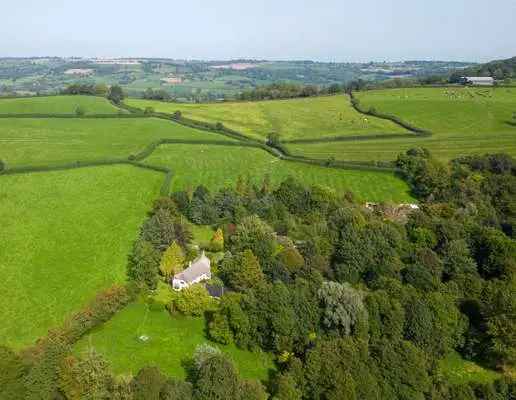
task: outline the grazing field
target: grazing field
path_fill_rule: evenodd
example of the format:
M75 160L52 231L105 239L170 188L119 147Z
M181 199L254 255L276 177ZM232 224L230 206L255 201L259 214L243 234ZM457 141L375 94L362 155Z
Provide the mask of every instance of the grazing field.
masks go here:
M500 374L492 370L486 369L475 363L464 359L457 353L451 353L444 359L440 361L440 370L450 383L458 385L465 384L471 382L481 383L482 384L491 383L495 380L501 378Z
M233 345L225 346L210 343L205 334L205 322L203 318L172 316L164 308L160 310L150 310L144 302L137 302L128 306L103 325L94 329L92 333L86 336L77 343L75 349L77 353L84 352L91 346L106 357L115 373L129 373L136 374L140 368L150 365L158 366L162 371L171 376L182 379L186 377L184 362L190 360L198 345L205 343L218 347L230 356L244 378L266 380L268 376L268 371L274 367L271 356L266 353L245 351L237 348ZM143 342L138 339L142 334L149 337L148 342Z
M340 191L349 190L355 193L358 198L370 201L389 201L404 202L412 200L406 183L391 173L336 169L279 160L261 149L226 146L194 145L173 144L159 146L151 156L145 159L146 163L168 167L174 171L174 178L172 182L173 191L202 184L213 190L228 185L233 185L239 176L245 177L249 176L256 181L261 181L265 175L269 174L273 183L277 183L289 176L293 176L308 184L318 184L327 186Z
M326 159L333 157L338 160L369 161L391 161L396 159L398 154L414 147L424 147L429 149L435 157L443 161L447 161L463 155L493 153L505 152L516 157L516 127L513 127L514 132L501 132L491 135L476 133L436 134L430 137L411 138L377 139L358 141L325 142L306 144L288 144L287 148L293 153L315 158Z
M142 150L152 142L163 138L174 139L203 140L209 139L222 140L229 140L220 135L197 130L164 120L151 118L124 119L26 119L7 118L0 120L0 159L5 161L9 166L32 165L44 165L50 163L59 163L117 158L125 158Z
M115 283L125 281L126 260L139 227L159 192L163 178L162 174L129 166L113 166L7 176L0 176L0 273L2 277L0 284L0 313L2 321L0 325L0 344L5 343L17 348L30 344L37 338L46 334L47 330L62 323L66 316L80 308L93 298L98 291Z
M0 99L0 114L74 114L78 106L82 108L86 115L91 114L115 114L121 112L126 112L111 104L108 100L102 97L90 96L83 96L77 95L75 96L58 96Z
M374 107L378 111L395 115L416 126L431 131L437 135L464 133L472 135L473 140L478 137L495 139L498 133L507 132L513 133L516 141L516 130L508 123L512 118L513 112L516 112L516 88L500 88L459 87L455 88L416 88L381 90L357 92L356 96L364 107ZM441 138L446 139L447 135Z
M269 101L197 104L168 103L164 102L134 99L127 99L126 104L143 109L151 107L160 112L172 113L179 110L187 118L214 123L221 122L227 127L258 139L265 139L269 133L278 133L282 140L358 135L393 133L411 133L392 122L360 114L351 107L349 98L342 95L331 96Z
M414 137L375 139L359 141L327 142L308 144L289 144L288 148L295 154L302 154L309 157L326 159L332 156L339 160L370 161L380 160L384 161L395 160L399 153L416 146L426 147L438 158L445 161L464 155L504 152L516 156L516 126L509 123L516 108L516 88L500 88L492 89L469 87L467 88L420 88L381 90L360 92L356 94L365 108L373 107L378 111L395 115L416 126L433 132L432 137Z

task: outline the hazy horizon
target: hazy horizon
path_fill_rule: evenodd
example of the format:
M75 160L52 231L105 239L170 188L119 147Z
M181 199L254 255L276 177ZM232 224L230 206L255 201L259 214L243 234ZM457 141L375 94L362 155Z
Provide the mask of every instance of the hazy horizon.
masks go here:
M356 4L340 0L323 0L301 6L292 0L285 0L280 3L270 0L254 3L231 0L222 0L217 3L197 0L179 4L158 0L150 6L136 8L126 1L115 0L110 2L91 0L83 6L61 0L22 0L2 6L4 20L0 27L0 57L91 57L162 58L193 60L207 60L257 59L274 61L285 60L303 60L343 62L395 61L412 60L481 62L516 56L516 25L513 20L516 13L516 2L512 0L498 0L490 8L477 1L456 0L451 4L444 0L437 0L431 3L420 0L397 0L394 5L379 1Z

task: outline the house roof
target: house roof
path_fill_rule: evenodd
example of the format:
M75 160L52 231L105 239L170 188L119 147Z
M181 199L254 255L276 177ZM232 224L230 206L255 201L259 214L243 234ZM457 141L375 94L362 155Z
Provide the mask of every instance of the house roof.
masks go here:
M178 274L174 275L174 279L181 280L190 283L196 279L204 274L209 274L211 271L211 263L209 259L205 255L204 250L201 255L192 262L190 264L188 268Z

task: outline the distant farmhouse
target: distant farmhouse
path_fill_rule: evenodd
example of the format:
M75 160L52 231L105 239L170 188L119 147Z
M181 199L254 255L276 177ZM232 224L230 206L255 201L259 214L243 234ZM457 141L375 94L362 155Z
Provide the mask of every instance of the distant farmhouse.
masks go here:
M196 283L207 280L211 279L211 263L208 257L206 257L204 251L203 251L201 255L192 262L189 263L189 267L174 276L172 282L173 289L178 291L188 287Z
M93 74L95 70L91 69L69 69L65 71L64 74L68 75L83 76L88 76Z
M182 78L180 77L172 76L168 76L170 77L162 78L161 81L168 84L181 84L182 82Z
M106 65L139 65L140 61L139 60L131 59L114 59L100 58L96 58L92 60L95 64Z
M484 86L493 86L494 84L494 78L490 77L461 77L461 83L465 85Z

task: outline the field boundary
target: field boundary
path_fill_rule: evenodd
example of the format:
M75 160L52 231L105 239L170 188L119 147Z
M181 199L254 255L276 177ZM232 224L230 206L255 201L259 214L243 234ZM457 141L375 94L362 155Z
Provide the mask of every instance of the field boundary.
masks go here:
M149 144L142 150L125 158L108 159L92 161L77 161L66 163L35 166L31 165L12 167L6 164L0 175L10 175L37 172L57 171L89 167L124 164L156 171L166 175L160 192L163 196L170 193L173 176L173 172L168 168L141 163L147 158L161 145L172 144L209 145L243 147L250 147L264 150L273 156L286 161L295 162L324 167L337 169L395 173L400 172L392 162L376 161L372 162L336 160L332 157L324 160L291 153L282 143L268 143L248 136L226 127L221 123L210 123L182 117L182 115L153 112L146 112L140 109L121 103L116 106L120 109L130 112L126 114L96 114L81 116L70 114L19 114L15 116L11 114L0 114L0 118L82 118L86 119L99 118L158 118L192 128L224 136L235 140L234 142L218 140L159 139ZM373 137L335 137L318 139L317 141L366 140ZM308 143L315 143L316 139L298 139ZM404 134L393 134L389 137L399 137ZM283 143L295 143L293 140ZM386 135L381 135L383 139Z
M412 132L417 136L429 137L433 134L430 131L416 127L409 123L394 115L378 112L373 106L367 109L361 106L360 100L354 96L353 92L350 90L349 95L351 104L354 109L358 112L362 114L371 116L383 119L388 120Z
M4 114L0 114L0 118L9 119L19 118L22 119L49 119L53 118L86 119L104 119L127 118L131 119L140 118L149 118L150 116L143 114L133 114L123 113L119 114L115 113L109 114L93 114L77 115L72 113L64 114L56 114L34 113L6 113Z
M160 189L160 195L167 196L170 192L173 175L173 171L169 168L148 164L144 164L139 162L126 159L105 159L107 160L89 161L79 161L68 163L50 165L32 166L7 167L0 172L0 176L5 175L14 175L23 174L44 172L63 171L84 168L119 165L131 165L135 167L144 169L151 170L165 174L164 181Z
M330 159L326 160L310 158L305 156L292 154L289 150L280 144L266 144L265 142L255 139L226 127L220 123L211 123L195 120L177 115L159 112L153 112L148 114L150 115L196 129L226 136L238 140L238 143L227 142L223 145L259 148L282 160L339 169L352 170L363 170L379 172L386 172L395 173L400 171L390 162L376 161L369 162L355 161L345 161ZM132 159L140 161L149 156L156 148L162 144L167 144L167 138L161 141L157 141L151 144L139 154L133 155ZM143 113L143 110L123 103L119 106L131 112ZM196 141L188 144L209 144L209 141ZM181 143L181 141L169 141L168 144Z
M417 135L406 133L393 133L385 134L379 133L377 134L358 135L340 136L332 136L320 138L289 139L280 141L283 144L308 144L330 142L360 141L384 139L412 138L419 136Z

